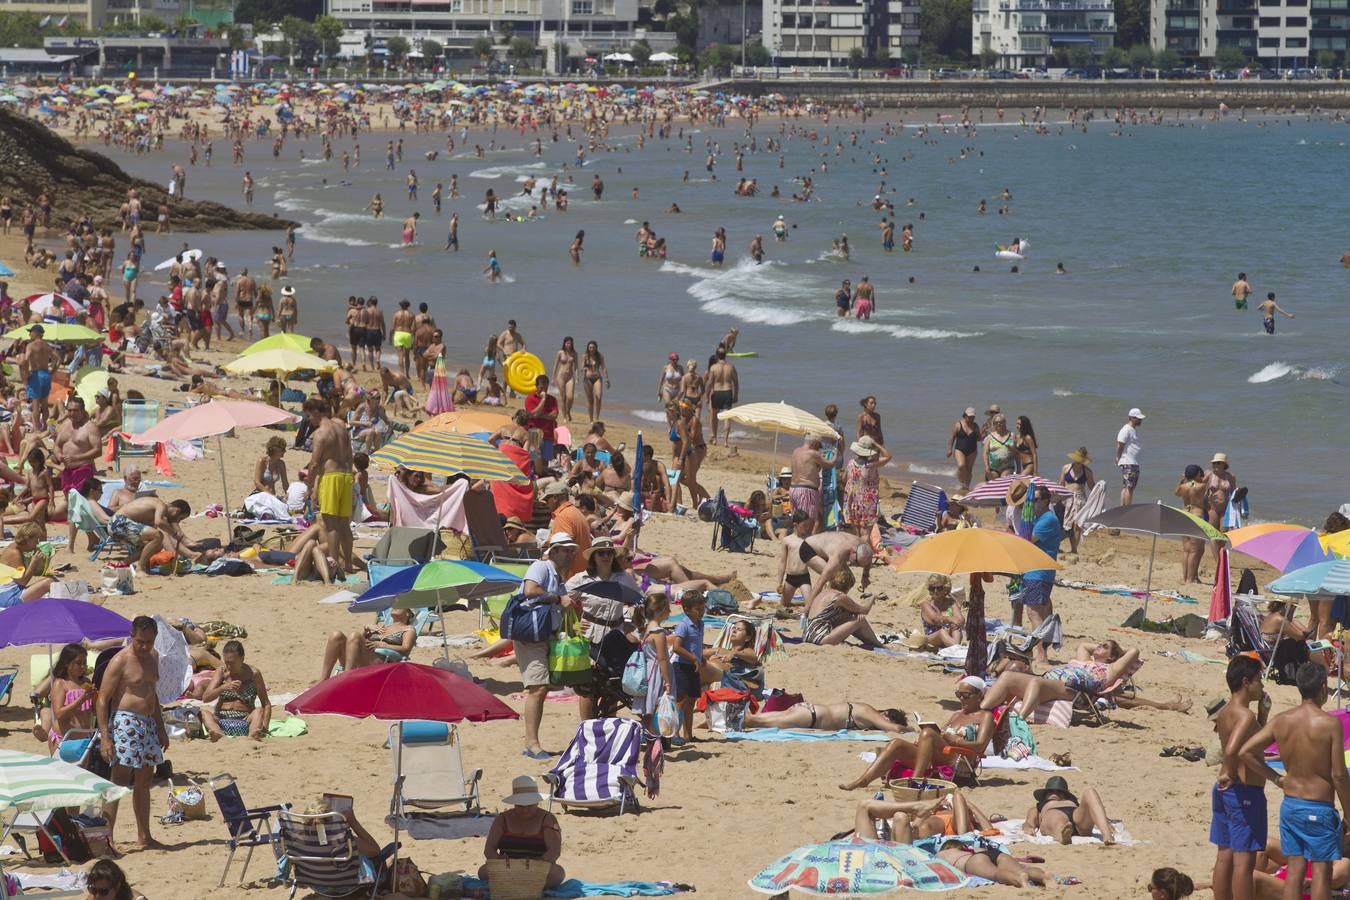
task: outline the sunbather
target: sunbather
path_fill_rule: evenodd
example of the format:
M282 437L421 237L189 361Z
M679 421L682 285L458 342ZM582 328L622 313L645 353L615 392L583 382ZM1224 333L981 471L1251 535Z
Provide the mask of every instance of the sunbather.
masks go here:
M870 600L860 603L848 596L847 591L853 587L855 581L851 570L844 566L829 576L827 586L808 601L806 620L802 628L802 639L806 642L819 645L835 645L844 643L849 637L855 637L866 647L880 646L881 642L865 615L872 610L874 601Z
M1282 852L1278 837L1268 841L1265 851L1258 853L1254 876L1255 900L1283 900L1286 885L1288 857ZM1341 858L1332 861L1330 887L1334 892L1350 885L1350 860L1347 856L1350 842L1342 831L1341 838ZM1305 870L1300 896L1311 896L1312 873L1311 864L1307 863Z
M86 649L81 644L67 644L62 650L51 670L49 694L52 720L47 737L51 752L55 753L67 733L74 729L92 730L96 726L94 704L97 692L89 678Z
M1066 780L1060 776L1052 776L1047 781L1045 787L1034 792L1036 804L1027 811L1024 826L1028 833L1052 837L1061 844L1068 845L1074 836L1092 836L1095 828L1100 833L1103 844L1110 845L1115 844L1115 836L1100 796L1094 788L1087 788L1084 792L1082 803L1069 790Z
M743 722L746 728L790 728L834 731L841 730L874 730L900 734L906 730L908 719L904 712L893 708L879 710L866 703L854 701L829 704L798 703L787 709L771 712L747 713Z
M559 822L553 814L539 807L545 798L538 792L534 778L526 774L513 779L511 794L502 799L510 807L496 816L487 837L484 849L486 860L524 859L541 860L549 865L549 873L544 886L555 887L565 881L565 872L557 862L561 852L561 831ZM489 870L486 864L478 872L480 879L488 880Z
M222 649L223 664L217 668L213 679L206 689L202 699L209 704L201 708L202 719L210 740L214 742L226 736L237 737L246 735L260 741L266 734L271 718L272 708L263 677L259 669L244 661L244 648L238 640L232 640L225 643Z
M993 828L989 818L971 803L960 790L937 801L929 800L896 802L867 798L859 801L855 815L854 834L866 838L875 837L880 840L900 840L893 836L902 828L908 828L912 839L943 835L953 836L976 831L984 832ZM886 836L878 823L890 822L890 836Z
M755 648L756 630L746 619L740 619L730 624L728 637L729 647L704 650L704 662L700 672L704 684L720 682L721 686L739 690L757 690L763 687L764 674L761 660Z
M1120 680L1139 666L1139 650L1125 651L1115 640L1107 640L1095 645L1081 644L1073 661L1049 669L1041 676L1005 671L988 691L982 705L985 710L994 710L1012 698L1020 698L1020 709L1028 714L1046 700L1072 700L1080 690L1095 695Z
M975 835L964 835L933 842L937 848L936 856L958 870L968 875L986 878L997 883L1013 886L1045 885L1050 876L1041 868L1024 864L1016 859L1001 845ZM895 831L894 840L903 843L909 843L911 839L910 828L902 828Z
M928 596L921 605L921 616L926 647L937 648L952 646L962 643L965 623L965 618L951 591L951 580L945 576L936 574L930 576L927 583Z
M0 587L0 609L46 596L52 585L53 579L45 576L51 560L38 546L47 538L42 525L31 522L20 526L16 531L12 542L0 551L0 564L20 571L10 584Z
M935 723L920 726L915 741L894 737L859 778L839 785L844 791L860 788L888 775L894 762L899 761L919 777L925 777L933 766L955 767L966 764L970 755L983 756L995 730L994 714L980 707L984 694L984 682L977 677L968 676L957 683L956 696L961 705L940 730Z
M412 610L397 608L391 611L391 624L378 628L365 627L348 633L336 631L329 636L323 659L320 681L326 680L333 674L335 665L341 662L346 670L367 666L381 661L375 650L381 648L388 648L396 651L404 657L409 656L416 643L416 629L412 627Z
M636 553L631 560L631 567L634 574L644 582L664 586L669 594L677 597L685 590L707 591L723 586L737 578L737 572L733 571L724 575L705 574L686 567L673 557L654 557Z

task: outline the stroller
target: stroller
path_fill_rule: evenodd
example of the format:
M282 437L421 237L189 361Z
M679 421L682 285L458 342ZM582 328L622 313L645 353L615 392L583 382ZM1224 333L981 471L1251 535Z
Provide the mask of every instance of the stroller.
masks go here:
M724 490L719 489L712 512L714 528L711 547L739 553L752 552L755 538L758 530L758 522L752 517L743 517L731 509Z
M613 630L592 648L593 680L591 687L596 705L596 718L607 718L615 716L619 710L628 708L630 699L623 689L621 682L624 668L635 647L620 630Z

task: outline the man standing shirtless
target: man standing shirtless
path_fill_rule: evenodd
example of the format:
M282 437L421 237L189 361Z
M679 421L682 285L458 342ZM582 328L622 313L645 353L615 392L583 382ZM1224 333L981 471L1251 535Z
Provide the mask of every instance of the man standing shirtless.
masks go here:
M790 500L793 511L801 510L810 516L813 524L809 534L813 534L820 529L820 523L823 513L821 501L821 471L834 465L822 454L822 442L819 437L807 435L802 446L794 450L791 459L792 477L790 487Z
M391 325L392 329L392 342L397 352L403 375L407 378L411 373L411 366L414 331L414 315L411 310L411 302L405 299L399 302L399 309L394 313Z
M517 328L516 320L511 319L507 321L507 326L497 337L497 362L501 367L502 372L505 373L505 360L514 352L527 350L527 346L525 340ZM514 398L516 394L509 386L509 379L505 379L508 384L508 397Z
M256 282L250 275L247 268L243 268L235 283L235 305L239 317L241 337L246 335L251 341L254 331L254 315L253 310L258 290Z
M863 591L870 585L870 570L873 559L872 547L865 540L843 530L812 534L804 539L798 549L798 556L810 571L819 575L806 600L808 606L835 574L852 565L862 566L862 574L858 584Z
M1252 286L1248 283L1246 273L1244 272L1238 274L1237 279L1233 285L1230 292L1234 299L1236 310L1244 310L1248 308L1248 298L1252 292Z
M716 353L716 360L709 369L705 378L711 411L710 416L712 427L712 444L717 444L719 426L718 413L732 408L739 400L739 383L737 370L734 365L727 360L725 347L719 346ZM731 429L728 424L725 434L725 445L729 447L729 437Z
M1327 699L1327 669L1321 662L1307 662L1300 666L1295 677L1302 703L1276 716L1243 743L1238 758L1247 773L1258 773L1284 791L1280 814L1280 842L1289 873L1303 873L1311 862L1311 891L1307 894L1314 900L1330 900L1332 862L1341 858L1341 817L1334 802L1339 799L1342 809L1350 809L1350 780L1345 761L1342 723L1322 709ZM1265 763L1264 748L1276 742L1286 771L1282 775ZM1285 884L1284 900L1298 900L1303 894L1302 878L1292 877ZM1231 789L1232 784L1226 752L1224 774L1219 781L1220 789Z
M20 377L24 379L26 386L26 399L30 402L33 427L36 433L45 432L47 421L47 401L51 388L51 376L50 367L52 360L51 346L44 340L44 328L40 323L30 327L30 339L19 361Z
M112 780L120 786L131 786L138 842L142 849L158 849L164 847L150 835L151 788L155 769L163 761L168 739L156 690L159 674L159 657L154 645L158 628L154 619L143 615L133 619L129 644L113 657L104 674L96 706L101 750L104 760L112 764ZM115 835L117 804L111 804L107 810L109 833Z
M1265 778L1260 771L1245 767L1239 757L1240 750L1250 737L1266 725L1272 701L1264 690L1261 664L1250 656L1238 655L1229 662L1226 678L1231 697L1214 716L1214 728L1225 752L1220 780L1211 791L1212 819L1210 841L1218 848L1213 874L1213 890L1216 900L1252 900L1256 854L1266 849L1268 825L1266 798L1264 792ZM1259 701L1256 714L1250 708L1252 701Z
M72 488L79 489L95 472L94 464L100 454L101 446L99 428L88 415L83 398L72 393L66 403L68 417L59 427L56 437L57 455L63 466L60 478L60 484L63 494Z
M351 528L354 481L350 437L345 427L337 420L330 418L328 405L312 396L304 402L303 408L307 421L314 430L312 437L312 455L307 467L309 495L317 501L322 531L328 552L334 556L342 572L355 572L353 564L353 534Z

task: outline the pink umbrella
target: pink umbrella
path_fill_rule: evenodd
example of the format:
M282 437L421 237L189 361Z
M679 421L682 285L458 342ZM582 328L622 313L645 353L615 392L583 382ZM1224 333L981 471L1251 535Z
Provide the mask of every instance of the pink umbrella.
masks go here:
M1055 499L1062 499L1072 495L1072 490L1058 483L1040 476L1030 476L1008 475L985 482L975 487L962 498L965 504L995 504L1004 502L1009 487L1014 480L1027 480L1031 482L1031 489L1042 487L1049 489Z
M1319 563L1331 561L1335 558L1323 548L1316 532L1308 529L1283 529L1267 532L1234 544L1232 549L1258 559L1274 567L1283 573Z
M1229 549L1225 546L1219 546L1215 585L1212 591L1208 621L1212 623L1221 620L1227 620L1231 614L1231 580L1229 562Z
M46 293L29 295L24 302L28 303L30 310L42 316L71 317L80 312L85 311L85 307L77 301L61 293L48 292Z
M236 428L252 428L300 420L295 414L258 402L230 400L214 400L171 415L140 434L129 436L132 443L144 445L216 436L228 537L232 531L232 520L225 477L223 449L220 436Z
M449 386L443 357L438 357L435 368L431 386L424 408L430 415L437 415L448 412L452 412L455 408Z

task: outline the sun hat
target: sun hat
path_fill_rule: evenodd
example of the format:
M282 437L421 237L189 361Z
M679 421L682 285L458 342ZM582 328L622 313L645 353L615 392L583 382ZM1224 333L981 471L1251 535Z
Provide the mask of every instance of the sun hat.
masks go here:
M1132 407L1127 414L1129 418L1136 418L1142 420L1146 418L1145 414L1137 407Z
M1222 463L1227 465L1229 461L1226 453L1220 452L1216 452L1211 460L1211 464Z
M512 793L502 798L502 802L508 804L516 806L533 806L542 803L545 798L538 790L535 779L528 775L522 775L514 778L512 782Z
M288 284L288 285L283 286L280 292L282 296L290 296L294 295L295 291L294 287Z
M550 535L545 546L545 551L549 552L555 549L564 548L569 548L576 549L578 545L570 535L564 532L558 532Z
M518 516L509 516L503 524L503 528L515 529L526 533L530 530Z
M1078 800L1073 793L1069 791L1067 782L1062 776L1051 776L1047 780L1044 788L1034 791L1033 795L1038 804L1043 803L1047 794L1052 793L1059 793L1072 802L1077 804Z
M561 478L550 483L544 490L542 496L546 498L557 496L565 496L570 492L567 483Z
M875 455L879 452L875 442L869 435L864 435L851 444L850 448L853 453L858 456L871 457Z
M1067 458L1072 462L1083 464L1087 464L1091 462L1091 458L1086 447L1081 447L1067 454Z
M617 507L628 512L632 512L635 510L633 493L630 491L622 494L616 502Z
M1216 696L1207 701L1205 705L1206 716L1209 721L1215 719L1228 702L1228 698L1220 696Z
M598 537L594 539L590 547L583 551L583 555L588 562L595 552L604 550L613 551L617 555L621 555L625 552L623 547L615 544L611 538L607 537Z
M786 478L790 479L792 476L792 470L790 466L785 466L780 468L778 475L779 479Z
M976 412L975 408L971 407L967 407L964 412L964 417L972 417L972 418L976 416Z

